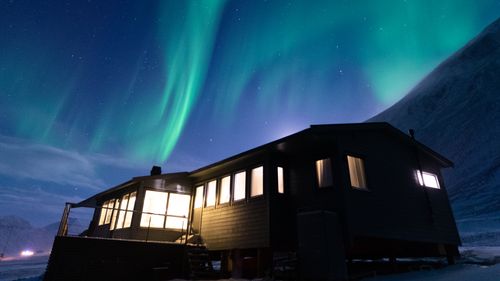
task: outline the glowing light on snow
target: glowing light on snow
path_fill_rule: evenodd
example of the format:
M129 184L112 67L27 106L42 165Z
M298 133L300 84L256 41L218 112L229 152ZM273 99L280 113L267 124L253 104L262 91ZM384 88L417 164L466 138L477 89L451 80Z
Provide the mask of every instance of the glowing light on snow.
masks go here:
M26 257L33 256L34 254L34 252L30 250L23 250L20 254L21 256Z

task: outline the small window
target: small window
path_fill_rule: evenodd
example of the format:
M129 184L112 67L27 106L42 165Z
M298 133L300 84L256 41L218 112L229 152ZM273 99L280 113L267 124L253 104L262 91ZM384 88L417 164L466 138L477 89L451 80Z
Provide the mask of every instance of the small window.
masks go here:
M261 166L256 168L252 169L251 176L251 186L250 193L251 197L254 197L259 196L263 194L263 167Z
M432 173L417 170L415 173L418 183L422 186L430 187L431 188L440 189L439 181L437 175Z
M347 157L351 187L361 189L365 189L367 188L365 172L364 164L364 160L361 158L356 157L348 155Z
M244 171L239 173L235 174L234 181L234 198L233 196L234 201L245 199L246 195L246 172Z
M207 188L207 192L206 207L213 206L215 206L216 196L216 180L214 180L209 182Z
M322 188L324 187L331 186L333 185L331 160L330 158L326 158L326 159L317 160L316 163L316 171L318 187Z
M196 189L195 200L194 207L197 208L201 208L203 204L203 197L204 187L202 186L198 186Z
M277 177L278 189L278 193L283 194L284 192L284 177L283 168L281 167L277 167Z
M221 204L228 203L230 200L230 181L231 177L229 176L227 176L221 179L220 193L219 204Z

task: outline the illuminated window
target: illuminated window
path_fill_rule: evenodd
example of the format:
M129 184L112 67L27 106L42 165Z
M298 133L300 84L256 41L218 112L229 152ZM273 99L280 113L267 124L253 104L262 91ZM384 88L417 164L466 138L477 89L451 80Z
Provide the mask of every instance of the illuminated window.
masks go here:
M131 222L133 214L136 198L136 192L133 192L132 194L131 192L128 202L127 210L126 214L123 227L126 228L131 226Z
M196 189L195 201L194 206L196 208L201 208L203 204L203 197L204 187L202 186L198 186Z
M213 206L215 205L216 199L216 180L212 180L214 181L209 182L207 188L207 192L206 207Z
M278 193L283 194L284 192L284 177L283 168L281 167L277 167L277 173L278 189Z
M364 163L363 159L361 158L356 157L348 155L347 157L351 186L354 188L367 188L365 172Z
M145 195L143 208L143 212L140 223L141 227L147 227L162 228L164 227L164 223L166 211L166 205L168 197L168 193L155 191L147 190Z
M98 225L102 225L105 224L106 219L107 215L109 201L107 201L103 203L101 210L99 221Z
M251 197L253 197L258 196L263 194L263 167L261 166L256 168L252 169L251 176L251 186L250 193Z
M119 207L120 203L120 199L116 199L114 202L114 205L111 220L110 230L114 230L115 228L118 212Z
M316 163L316 172L318 187L321 187L320 188L329 186L333 185L331 160L330 158L326 158L326 159L317 160Z
M239 173L235 174L234 179L234 198L233 196L234 201L245 199L246 195L246 172L244 171Z
M118 215L118 221L117 219L116 229L119 229L123 227L123 223L125 218L126 211L129 198L129 194L127 194L122 197L122 198L120 207Z
M169 197L168 202L167 216L165 226L166 228L181 229L186 229L187 225L187 218L189 214L190 196L182 194L170 193Z
M418 171L418 169L415 173L418 183L422 186L439 189L440 187L438 178L436 174L431 173L423 171Z
M105 219L104 224L109 224L111 221L112 214L115 200L113 199L108 201L105 204L106 211L106 215Z
M220 193L219 204L221 204L228 203L230 200L230 181L231 177L229 176L227 176L221 179Z

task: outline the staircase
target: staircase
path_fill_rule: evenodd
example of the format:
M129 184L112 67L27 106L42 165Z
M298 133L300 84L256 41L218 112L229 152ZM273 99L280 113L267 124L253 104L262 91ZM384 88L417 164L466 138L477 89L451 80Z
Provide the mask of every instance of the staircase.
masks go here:
M186 249L187 255L187 260L189 268L189 279L218 279L220 273L214 270L210 257L209 251L203 246L191 246Z

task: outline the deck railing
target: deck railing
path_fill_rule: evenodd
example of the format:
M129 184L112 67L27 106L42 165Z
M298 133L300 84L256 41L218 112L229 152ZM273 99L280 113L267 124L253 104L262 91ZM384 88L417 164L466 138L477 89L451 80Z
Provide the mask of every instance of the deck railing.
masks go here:
M101 237L87 232L103 225L110 225L109 230L111 234L114 231L133 228L134 226L116 228L116 225L118 221L118 216L127 214L128 213L132 213L132 220L139 218L141 220L143 215L150 215L147 227L141 226L137 226L142 229L146 229L146 235L145 239L130 238L134 240L149 241L150 230L167 230L179 232L179 238L174 241L169 241L172 242L187 244L191 230L191 226L189 220L189 216L185 216L171 215L163 213L144 212L133 210L127 210L105 207L104 206L100 207L78 206L74 203L66 203L61 219L57 234L57 236L90 236ZM76 233L71 231L71 224L70 222L72 211L77 208L83 208L93 210L91 213L92 218L88 219L88 226L85 231ZM98 225L99 221L92 221L95 217L94 214L98 209L102 211L105 210L112 210L111 222ZM175 218L184 220L181 228L167 228L165 224L168 218ZM153 216L159 216L163 217L163 227L151 227L151 221ZM109 238L113 239L112 234ZM110 224L114 224L113 228Z

